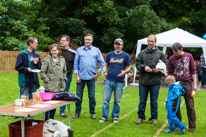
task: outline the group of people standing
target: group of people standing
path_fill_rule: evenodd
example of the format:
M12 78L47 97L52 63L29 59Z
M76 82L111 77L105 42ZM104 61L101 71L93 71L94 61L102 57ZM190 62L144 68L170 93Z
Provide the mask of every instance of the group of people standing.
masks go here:
M60 40L61 46L60 48L58 44L51 44L49 50L49 54L44 60L42 64L39 54L35 51L38 45L38 40L36 37L32 37L28 38L27 42L28 46L25 50L18 55L16 64L15 69L19 72L19 76L20 96L29 94L29 99L33 98L32 97L32 93L36 92L39 86L38 76L36 72L32 72L33 69L41 69L40 76L43 81L43 85L45 89L45 92L68 92L69 90L73 71L76 75L77 80L76 95L82 100L75 102L76 107L75 114L72 118L78 118L81 113L81 106L83 97L83 93L85 85L87 83L89 102L90 113L92 119L96 119L95 112L96 101L95 100L95 81L98 77L101 72L102 77L108 69L108 74L106 80L104 92L103 102L102 119L107 120L109 111L109 103L113 90L115 98L113 113L113 121L118 122L118 118L120 110L120 102L123 91L125 73L128 73L130 70L130 58L128 54L122 51L123 46L123 40L118 38L114 42L114 47L115 51L110 52L106 57L106 63L105 63L102 55L100 49L92 45L94 37L92 34L86 34L84 37L84 46L78 48L77 50L71 49L69 45L70 41L70 37L67 35L63 35ZM54 119L56 108L46 113L45 121L50 118ZM65 112L65 106L60 108L60 116L65 117L64 110ZM99 63L99 68L97 72L97 62ZM38 60L34 62L34 58L38 58Z
M70 37L67 35L63 35L60 40L61 49L58 44L52 44L50 47L49 54L42 63L39 54L34 50L37 48L38 42L37 37L30 37L27 41L28 47L18 55L15 68L19 73L20 96L29 94L29 99L32 99L32 94L39 86L38 75L31 69L41 69L40 74L46 92L67 92L69 91L73 71L76 75L77 82L76 95L82 99L79 101L75 102L76 109L73 118L79 118L81 113L81 108L85 84L87 84L89 101L89 106L91 118L96 120L95 111L96 102L95 97L95 81L101 73L104 78L104 73L108 71L105 82L103 95L102 116L99 122L104 122L108 120L109 108L109 103L113 92L114 94L114 104L112 114L112 120L117 124L119 116L121 99L123 92L125 74L129 72L131 63L129 55L122 50L124 46L123 40L119 38L114 40L114 51L108 53L104 62L100 49L92 45L94 37L91 33L84 36L84 45L75 50L70 48ZM192 91L197 89L194 60L191 54L184 52L181 43L172 44L172 48L174 55L169 58L168 63L164 55L155 45L157 41L155 35L150 34L147 39L148 43L148 47L140 52L135 61L136 67L140 72L139 87L139 94L140 100L138 110L138 119L136 124L142 124L146 118L145 114L145 110L147 102L147 98L150 91L151 115L149 119L155 125L157 124L158 112L158 99L161 80L161 74L160 70L156 68L157 63L161 60L167 65L168 75L173 75L177 81L181 81L182 86L185 90L185 94L184 96L186 104L190 130L188 131L194 132L196 125L195 121L196 121L194 105L194 101L190 95ZM55 110L51 110L47 115L46 120L50 118L54 119ZM64 110L65 112L65 106L60 108L60 116L65 117ZM180 108L176 113L181 122ZM99 63L99 67L97 71L97 61ZM34 62L34 58L38 58L38 60Z
M172 50L174 54L169 58L168 63L164 55L155 45L157 41L155 35L149 35L147 39L148 47L139 53L136 59L136 68L140 71L139 88L139 93L140 99L138 113L139 117L135 124L142 124L144 119L146 119L145 112L147 101L148 94L150 91L151 113L151 117L148 119L152 121L152 124L156 125L157 123L156 119L158 118L158 105L157 100L158 102L159 91L161 80L161 74L159 70L155 67L159 60L162 60L167 66L168 75L173 75L176 81L180 81L182 86L185 90L184 98L186 103L187 113L189 124L189 131L194 132L196 128L196 118L194 104L194 100L191 96L192 91L196 91L197 87L197 83L195 67L195 63L193 58L191 54L183 51L183 46L179 43L174 43L172 46ZM179 105L176 114L181 122L181 115ZM176 127L175 130L181 130Z

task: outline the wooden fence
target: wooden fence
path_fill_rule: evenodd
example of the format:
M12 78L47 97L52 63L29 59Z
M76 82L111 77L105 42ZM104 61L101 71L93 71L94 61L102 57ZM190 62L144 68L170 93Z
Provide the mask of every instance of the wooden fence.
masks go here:
M0 73L7 73L16 72L15 67L17 55L21 52L19 51L0 51ZM42 62L43 60L48 54L48 52L37 52L41 55L40 56ZM133 55L131 61L132 64L134 64L135 60L135 55ZM106 54L107 53L102 53L102 54L105 60Z

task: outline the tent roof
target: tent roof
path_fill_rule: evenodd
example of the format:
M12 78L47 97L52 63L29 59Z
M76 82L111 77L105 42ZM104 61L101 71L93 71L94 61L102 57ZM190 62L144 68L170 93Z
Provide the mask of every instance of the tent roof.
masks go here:
M157 46L165 46L170 47L176 42L177 42L181 43L183 47L201 47L206 43L206 39L205 41L204 39L194 35L188 32L178 28L177 28L155 35L157 39L156 47ZM147 46L147 38L145 38L137 41L139 42L137 43L142 44L146 44Z

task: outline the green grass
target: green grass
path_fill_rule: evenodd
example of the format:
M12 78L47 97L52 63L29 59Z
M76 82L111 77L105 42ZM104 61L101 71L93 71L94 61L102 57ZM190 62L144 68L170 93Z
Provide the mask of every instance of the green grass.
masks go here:
M166 98L167 94L167 90L161 88L158 101L158 125L152 125L148 120L150 116L150 103L147 104L146 113L146 119L143 124L139 125L135 124L138 117L137 115L137 111L139 100L138 88L129 88L124 91L123 96L121 102L121 110L119 118L119 122L115 124L112 123L111 114L113 106L113 97L111 98L110 107L109 120L103 123L98 122L101 117L102 107L103 94L103 90L104 86L96 86L96 120L91 120L89 112L89 102L87 88L85 88L83 99L82 108L82 112L79 119L71 119L72 128L74 129L74 137L89 137L96 134L96 137L150 137L155 136L156 132L165 124L166 118L167 113L165 109L165 105L164 102ZM10 104L15 102L13 101L19 97L18 77L18 73L6 73L4 74L0 74L0 101L0 106ZM201 137L205 136L205 123L206 119L205 117L206 113L205 108L206 101L205 100L206 92L198 91L195 98L196 119L197 127L196 131L193 133L186 131L183 136L191 137L196 136ZM21 119L15 119L11 117L4 117L0 116L0 137L8 137L9 135L8 124L17 121ZM188 126L185 103L181 109L184 124L185 123ZM68 119L62 118L59 115L59 110L58 108L54 118L63 122L68 125ZM166 137L164 136L172 137L179 136L179 132L175 132L174 134L168 134L161 131L158 137ZM75 92L76 86L76 78L74 74L73 76L70 92ZM71 106L71 116L73 116L75 111L75 106L74 102ZM34 119L42 119L42 114L38 114L40 115L35 116ZM100 77L99 77L98 81L104 80ZM167 129L168 123L167 125L163 130ZM42 81L40 81L40 82L42 86Z

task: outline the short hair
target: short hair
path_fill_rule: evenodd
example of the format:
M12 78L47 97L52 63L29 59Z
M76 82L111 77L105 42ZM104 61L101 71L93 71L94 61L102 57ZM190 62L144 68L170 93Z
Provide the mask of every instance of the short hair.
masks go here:
M171 82L175 82L175 77L172 75L168 75L165 80L165 84L168 85L170 81Z
M61 53L61 50L58 44L54 43L55 44L51 44L49 49L49 53L51 56L51 51L55 46L58 51L59 51L58 55L62 54Z
M38 39L35 37L29 37L27 40L27 45L29 46L30 43L34 43L35 39L36 40Z
M177 42L172 45L172 51L173 49L176 53L177 51L182 49L182 45L179 43Z
M66 39L69 43L71 39L69 35L63 35L62 34L61 39L65 37L66 37Z
M153 36L155 38L155 42L157 42L157 39L155 35L154 34L150 34L148 37ZM147 39L148 39L149 38L147 38Z
M93 39L94 39L94 35L90 33L88 33L83 37L85 38L87 36L91 36L92 38Z

